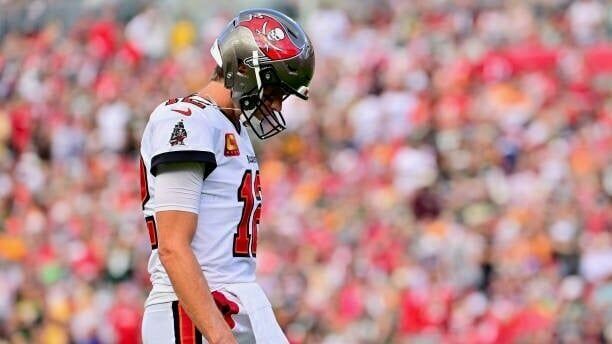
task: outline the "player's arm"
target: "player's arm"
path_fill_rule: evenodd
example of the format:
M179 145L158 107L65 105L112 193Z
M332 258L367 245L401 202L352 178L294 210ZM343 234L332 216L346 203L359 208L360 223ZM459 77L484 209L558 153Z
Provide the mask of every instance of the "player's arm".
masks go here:
M172 163L160 165L156 180L156 218L158 234L158 251L160 259L169 276L175 291L182 305L194 323L210 343L236 343L230 329L218 309L212 297L208 284L190 245L196 230L203 178L203 165L198 163Z

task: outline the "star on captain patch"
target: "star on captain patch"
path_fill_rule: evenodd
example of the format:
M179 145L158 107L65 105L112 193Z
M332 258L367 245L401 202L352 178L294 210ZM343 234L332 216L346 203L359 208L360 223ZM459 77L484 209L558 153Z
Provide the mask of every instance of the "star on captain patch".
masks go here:
M184 140L187 136L187 132L185 128L182 120L180 120L180 121L176 123L172 132L171 137L169 142L171 146L180 145L184 145Z

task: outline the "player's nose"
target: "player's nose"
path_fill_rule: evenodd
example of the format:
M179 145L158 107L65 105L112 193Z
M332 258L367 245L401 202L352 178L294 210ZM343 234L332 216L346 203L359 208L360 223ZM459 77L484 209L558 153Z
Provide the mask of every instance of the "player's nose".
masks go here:
M278 98L275 97L271 102L270 107L274 110L279 112L282 111L282 100L280 97Z

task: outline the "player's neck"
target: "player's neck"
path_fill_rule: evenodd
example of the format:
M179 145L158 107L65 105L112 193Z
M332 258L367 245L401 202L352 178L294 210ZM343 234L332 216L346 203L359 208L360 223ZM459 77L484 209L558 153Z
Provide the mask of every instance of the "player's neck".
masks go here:
M240 112L234 104L231 97L231 93L229 89L225 88L221 82L215 81L211 81L203 87L198 93L201 97L210 100L214 102L220 109L223 114L231 121L236 124L238 124L240 119Z

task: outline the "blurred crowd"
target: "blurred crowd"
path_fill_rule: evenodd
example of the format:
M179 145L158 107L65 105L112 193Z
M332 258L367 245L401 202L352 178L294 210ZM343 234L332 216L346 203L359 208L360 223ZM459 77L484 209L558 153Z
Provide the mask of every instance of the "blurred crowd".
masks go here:
M261 167L264 202L258 254L258 276L291 343L598 343L612 340L612 4L598 0L466 1L411 1L389 0L333 3L322 1L314 8L284 5L304 26L315 44L317 64L309 102L289 99L283 108L290 127L284 134L256 144ZM120 18L111 6L81 14L72 25L46 20L19 30L9 30L0 41L0 343L138 343L143 301L151 287L146 268L150 247L139 203L138 156L140 136L151 111L164 100L193 93L207 81L214 65L207 49L233 13L219 13L202 23L186 17L169 17L159 7L147 6L127 18Z

